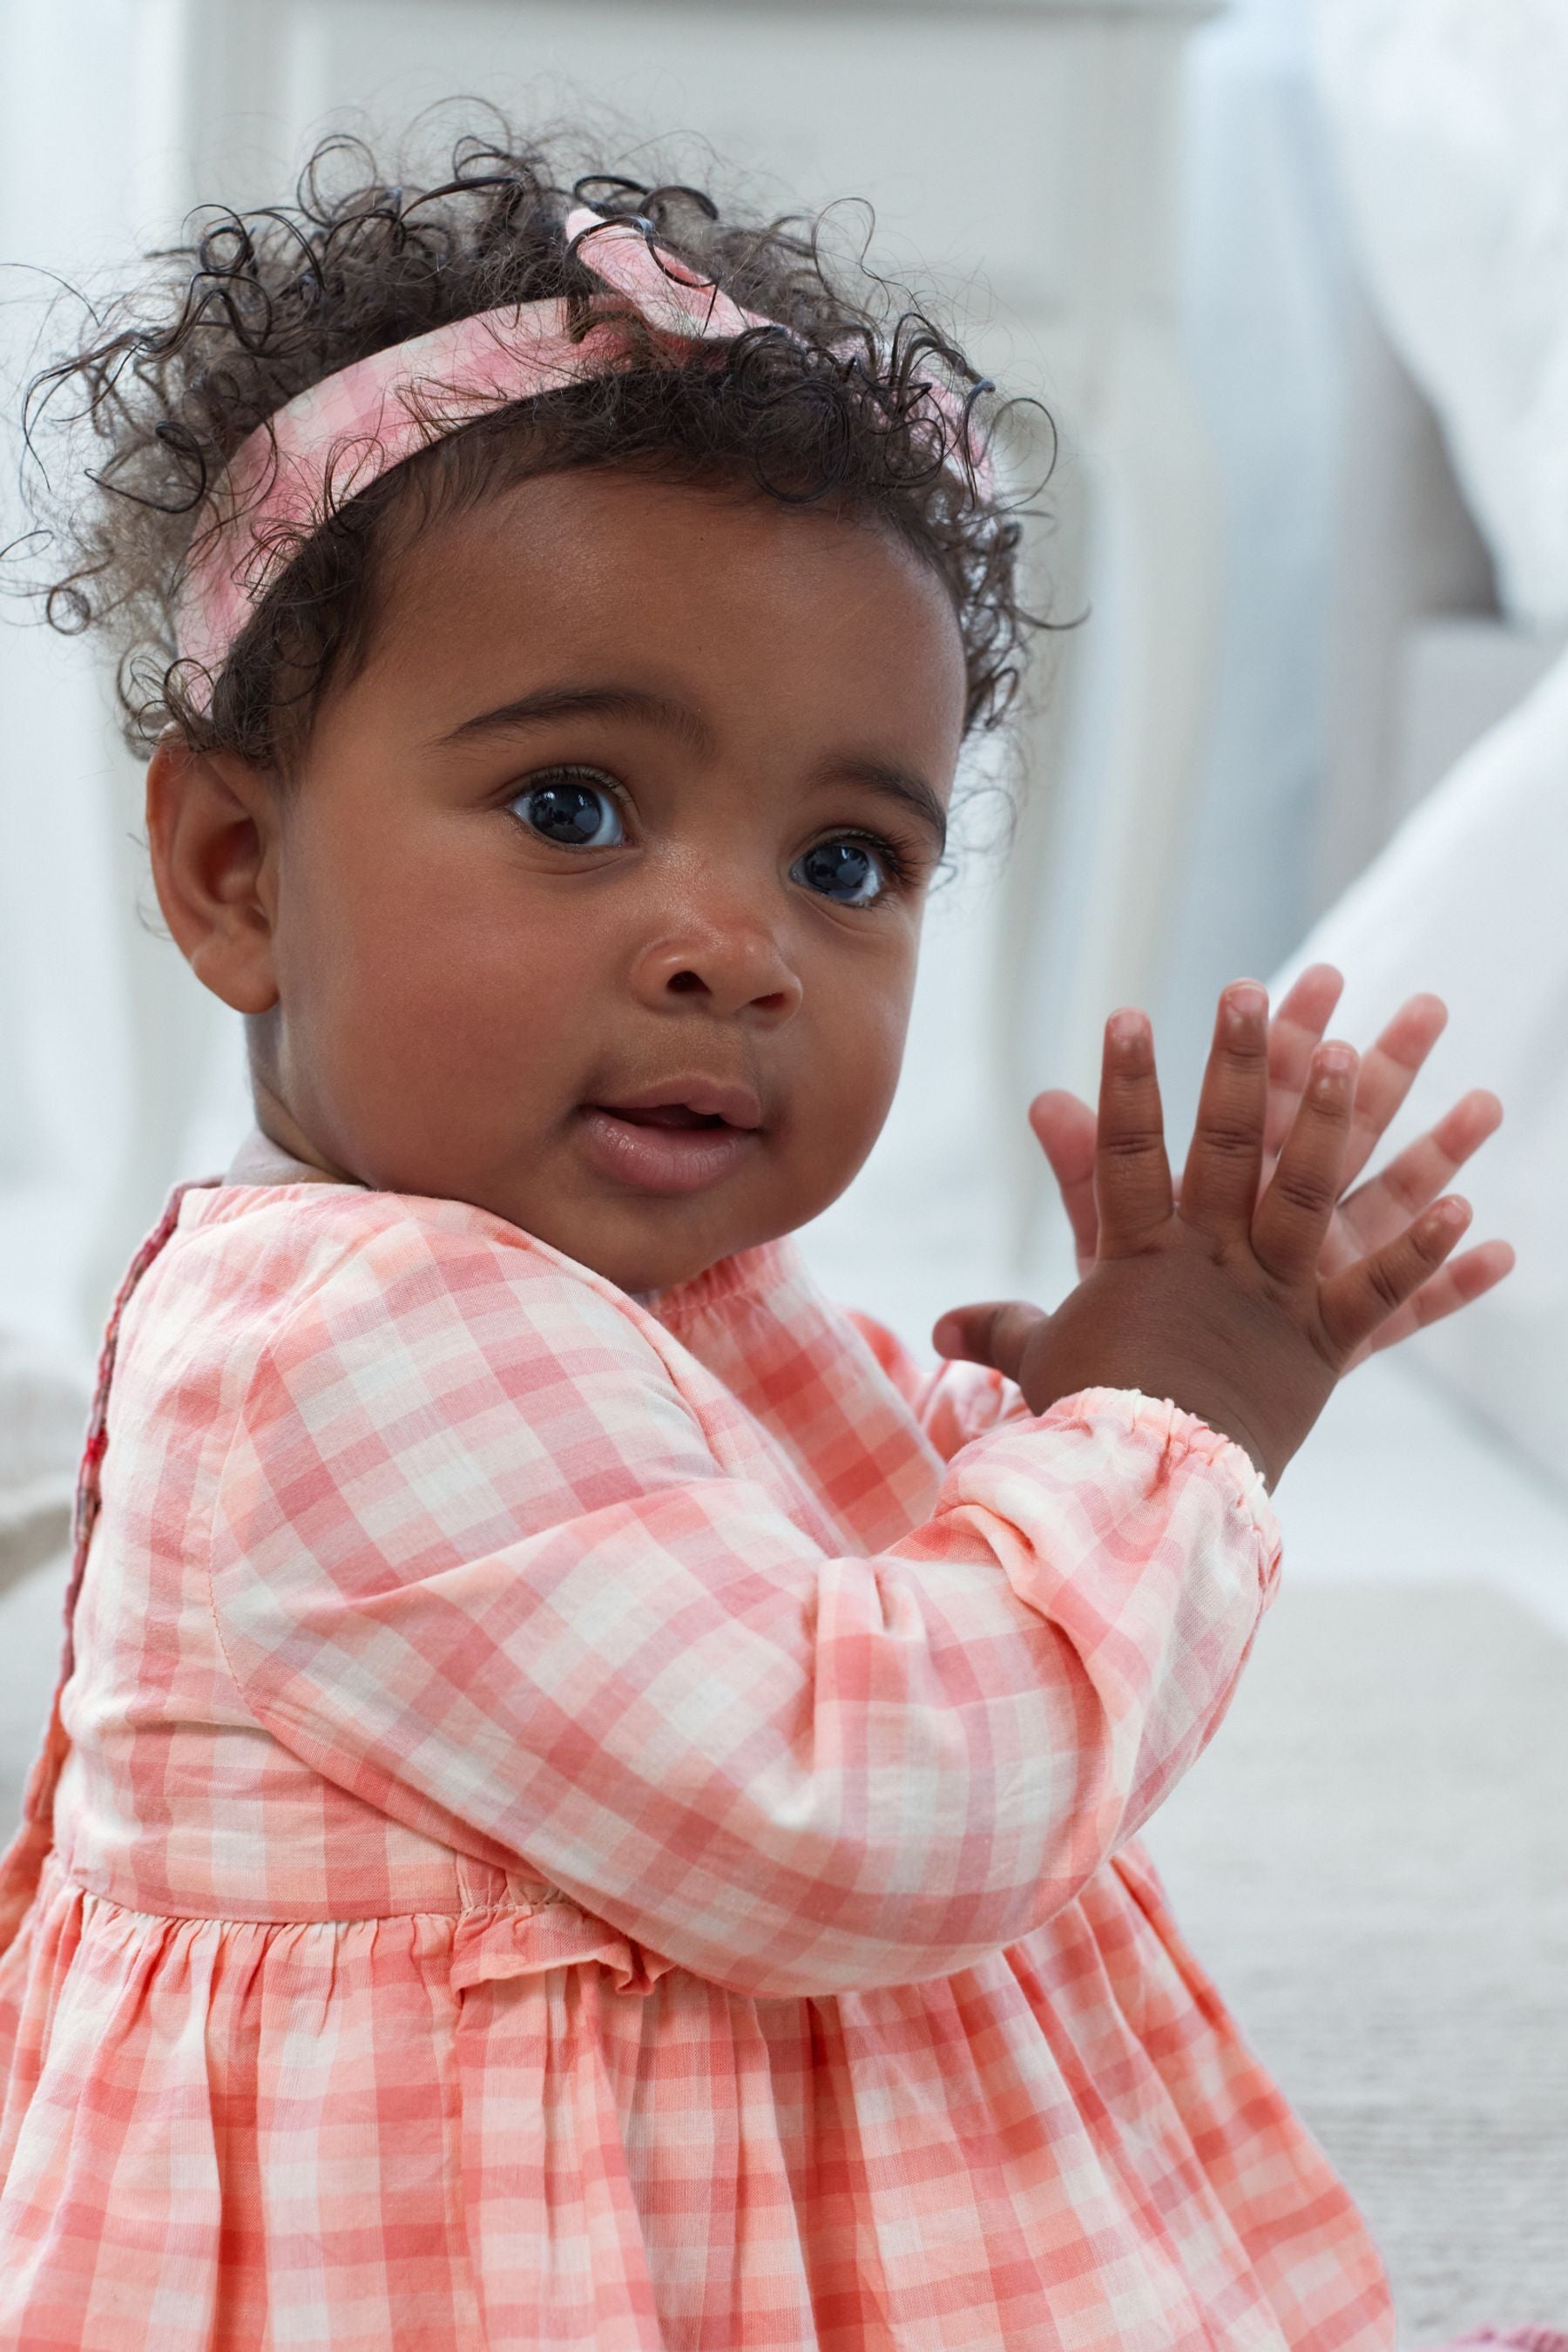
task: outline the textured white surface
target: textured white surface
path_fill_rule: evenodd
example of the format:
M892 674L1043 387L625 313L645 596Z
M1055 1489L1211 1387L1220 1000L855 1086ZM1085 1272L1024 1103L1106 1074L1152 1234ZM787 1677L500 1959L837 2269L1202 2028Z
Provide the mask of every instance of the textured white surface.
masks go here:
M1568 2035L1562 1994L1568 1961L1568 1649L1501 1596L1478 1584L1290 1583L1289 1576L1215 1743L1152 1823L1150 1839L1185 1932L1253 2042L1356 2195L1389 2268L1407 2345L1427 2345L1465 2326L1568 2320Z
M1283 1584L1215 1742L1152 1824L1151 1840L1184 1930L1249 2036L1361 2201L1391 2273L1408 2347L1483 2322L1568 2322L1568 1498L1397 1355L1376 1358L1342 1387L1279 1490L1285 1548Z
M1560 0L1318 0L1322 73L1363 262L1390 334L1444 421L1459 478L1495 555L1504 605L1517 618L1545 627L1568 623L1568 10Z

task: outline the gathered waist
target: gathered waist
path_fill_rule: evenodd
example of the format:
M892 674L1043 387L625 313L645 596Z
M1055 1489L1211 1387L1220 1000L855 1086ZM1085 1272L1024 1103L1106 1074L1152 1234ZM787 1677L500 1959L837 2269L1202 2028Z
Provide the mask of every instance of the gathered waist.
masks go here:
M454 1992L490 1979L542 1975L557 1969L594 1964L606 1970L618 1991L644 1992L676 1965L649 1951L546 1882L476 1864L463 1867L462 1900L452 1907L415 1906L332 1916L244 1916L206 1909L176 1911L127 1901L91 1885L56 1851L45 1862L34 1910L79 1907L83 1936L104 1932L118 1939L240 1943L256 1952L288 1952L301 1962L342 1967L357 1943L380 1957L402 1943L424 1962L447 1956Z

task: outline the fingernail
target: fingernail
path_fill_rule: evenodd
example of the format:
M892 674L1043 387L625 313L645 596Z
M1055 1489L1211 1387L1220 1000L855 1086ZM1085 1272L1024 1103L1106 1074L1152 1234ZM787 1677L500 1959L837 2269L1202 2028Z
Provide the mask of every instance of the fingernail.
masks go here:
M1462 1230L1469 1223L1472 1213L1471 1205L1461 1196L1450 1196L1435 1204L1433 1213L1434 1220L1446 1231Z
M1134 1008L1125 1008L1112 1014L1108 1024L1108 1035L1112 1045L1120 1051L1126 1051L1141 1042L1146 1031L1146 1017L1142 1011Z
M1337 1079L1349 1075L1356 1066L1358 1056L1354 1049L1347 1045L1331 1043L1319 1046L1314 1057L1319 1074Z
M1227 1035L1237 1038L1250 1034L1266 1014L1268 1003L1267 992L1256 982L1243 982L1232 985L1224 994L1224 1025Z

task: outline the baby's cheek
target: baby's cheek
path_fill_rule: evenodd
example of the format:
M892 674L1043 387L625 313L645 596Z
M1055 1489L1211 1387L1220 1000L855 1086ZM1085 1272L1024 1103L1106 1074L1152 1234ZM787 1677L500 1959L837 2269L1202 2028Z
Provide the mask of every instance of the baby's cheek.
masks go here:
M847 1185L871 1150L887 1119L898 1082L908 1016L907 998L891 989L880 994L865 987L843 993L828 1032L818 1042L815 1076L802 1087L799 1109L801 1158L815 1188L826 1190L823 1206Z
M537 942L497 934L479 919L439 925L376 917L341 941L331 986L321 992L315 1026L316 1080L329 1093L333 1118L352 1129L357 1151L380 1171L405 1165L448 1192L462 1192L468 1161L523 1140L565 1084L574 1030L558 1000L560 971L538 968Z

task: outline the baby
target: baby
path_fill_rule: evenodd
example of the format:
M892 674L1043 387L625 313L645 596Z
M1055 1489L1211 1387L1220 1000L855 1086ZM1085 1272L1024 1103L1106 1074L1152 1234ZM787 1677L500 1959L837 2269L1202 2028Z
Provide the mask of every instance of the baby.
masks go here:
M54 381L81 384L110 450L78 530L72 593L121 634L161 908L198 979L247 1018L259 1132L220 1183L184 1189L133 1265L111 1325L86 1464L63 1687L0 1891L0 2337L81 2352L1369 2352L1394 2341L1386 2283L1358 2215L1183 1946L1135 1833L1218 1725L1279 1574L1268 1488L1359 1352L1486 1288L1507 1266L1497 1244L1447 1262L1468 1213L1441 1188L1496 1115L1479 1097L1341 1206L1436 1026L1419 1001L1367 1060L1321 1040L1333 982L1312 973L1270 1027L1257 985L1226 989L1177 1199L1144 1018L1111 1019L1098 1119L1058 1096L1033 1109L1080 1229L1084 1277L1058 1311L978 1305L943 1318L938 1370L816 1294L789 1238L849 1184L888 1113L960 747L1001 715L1021 652L1014 518L985 465L988 389L921 315L886 331L806 236L718 213L706 197L470 145L437 186L365 184L211 228Z

